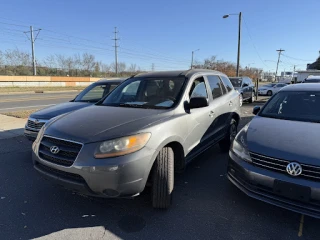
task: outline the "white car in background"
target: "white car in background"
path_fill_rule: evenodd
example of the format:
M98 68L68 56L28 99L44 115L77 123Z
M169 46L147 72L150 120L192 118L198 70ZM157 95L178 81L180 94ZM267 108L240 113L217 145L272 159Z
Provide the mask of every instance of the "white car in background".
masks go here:
M271 84L267 84L262 86L258 88L258 94L260 95L264 95L271 96L276 93L282 88L288 85L284 83L273 83Z

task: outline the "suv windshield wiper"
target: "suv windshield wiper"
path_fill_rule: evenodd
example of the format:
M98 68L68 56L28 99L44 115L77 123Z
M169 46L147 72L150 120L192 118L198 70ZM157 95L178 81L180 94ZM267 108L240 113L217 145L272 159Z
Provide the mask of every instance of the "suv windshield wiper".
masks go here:
M169 107L162 106L148 105L142 104L144 105L138 104L131 103L133 104L127 103L121 103L117 106L124 107L138 108L151 109L168 109Z

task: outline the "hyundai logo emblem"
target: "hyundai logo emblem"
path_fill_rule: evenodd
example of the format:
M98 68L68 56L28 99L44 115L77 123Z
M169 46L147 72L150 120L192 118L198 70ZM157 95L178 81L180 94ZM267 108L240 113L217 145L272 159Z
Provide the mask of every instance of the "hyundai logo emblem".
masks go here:
M302 172L302 168L300 164L296 162L291 162L293 163L289 163L286 168L286 169L289 175L290 174L292 176L299 176Z
M60 151L59 147L55 146L51 146L50 148L50 152L54 154L60 153L58 152Z

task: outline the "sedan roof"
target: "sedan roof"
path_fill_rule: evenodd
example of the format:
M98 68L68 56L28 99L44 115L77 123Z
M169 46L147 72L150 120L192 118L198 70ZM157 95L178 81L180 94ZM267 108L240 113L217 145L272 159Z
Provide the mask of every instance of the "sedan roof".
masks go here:
M307 83L309 84L304 83L300 83L298 84L294 84L286 86L282 88L281 88L280 92L285 91L319 91L320 93L320 84L318 83Z

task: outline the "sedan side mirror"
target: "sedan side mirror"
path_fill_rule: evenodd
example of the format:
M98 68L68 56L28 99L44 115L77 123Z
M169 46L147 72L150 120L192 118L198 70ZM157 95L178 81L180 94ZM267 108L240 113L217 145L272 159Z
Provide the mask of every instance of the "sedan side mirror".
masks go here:
M251 112L255 115L257 115L261 108L260 106L256 106L253 108L253 112Z
M189 106L190 109L199 108L206 107L208 106L208 102L207 98L203 97L194 97L190 99Z

